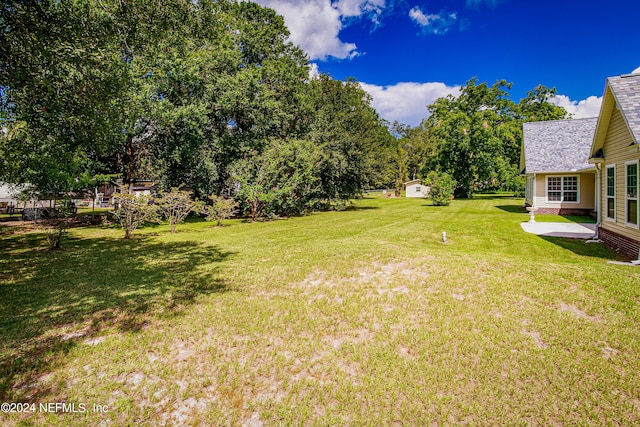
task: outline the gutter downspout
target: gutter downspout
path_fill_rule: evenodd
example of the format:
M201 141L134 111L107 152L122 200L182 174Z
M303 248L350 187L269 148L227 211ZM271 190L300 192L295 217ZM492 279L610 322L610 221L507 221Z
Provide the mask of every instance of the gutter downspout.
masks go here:
M595 236L593 237L594 241L599 239L599 229L601 225L601 199L602 201L601 192L601 169L602 163L595 163L596 171L596 180L595 203L594 203L596 211L596 225Z
M536 175L537 174L533 173L532 192L532 207L536 207L536 201L537 187L536 183L537 183Z

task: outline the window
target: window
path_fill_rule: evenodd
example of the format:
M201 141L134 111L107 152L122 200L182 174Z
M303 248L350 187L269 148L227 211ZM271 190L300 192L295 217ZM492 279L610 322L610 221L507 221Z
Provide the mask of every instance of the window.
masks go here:
M616 170L615 165L610 165L606 167L606 218L608 219L615 220L616 215L615 200L615 172Z
M416 192L421 192L421 188L420 186L416 186L415 189Z
M569 176L565 177L547 177L547 202L566 202L577 203L579 202L578 191L578 176Z
M633 162L626 163L626 223L628 224L637 226L638 224L638 161Z
M578 202L578 179L576 175L572 177L563 177L563 201L570 202Z
M561 185L562 177L549 177L547 184L547 197L548 201L561 201L562 199Z

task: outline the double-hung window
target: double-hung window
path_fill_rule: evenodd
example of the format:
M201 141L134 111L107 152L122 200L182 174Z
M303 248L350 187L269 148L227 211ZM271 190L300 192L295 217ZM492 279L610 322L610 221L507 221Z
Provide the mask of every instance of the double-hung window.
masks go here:
M578 176L566 176L564 177L547 177L547 201L552 202L568 202L577 203L579 202L578 191Z
M626 169L626 186L625 190L626 196L626 224L638 227L639 208L638 203L638 188L639 184L638 165L638 161L634 161L625 163Z
M610 220L615 220L616 216L616 205L615 194L616 190L615 185L615 179L616 169L615 165L608 165L606 168L606 218Z

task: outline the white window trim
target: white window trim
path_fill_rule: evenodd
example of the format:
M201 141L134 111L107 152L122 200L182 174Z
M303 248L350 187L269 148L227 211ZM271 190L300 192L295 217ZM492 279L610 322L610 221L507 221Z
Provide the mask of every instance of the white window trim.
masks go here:
M615 163L610 165L606 165L605 169L604 196L604 201L605 203L603 211L605 212L604 219L611 222L616 222L618 208L617 197L616 198L617 188L616 184L617 182L617 178L616 174L617 168ZM608 214L608 201L609 197L607 193L608 189L608 170L613 168L614 186L614 191L613 195L614 205L614 216L609 218Z
M580 203L580 175L548 175L545 179L545 198L547 204L574 204L576 205ZM561 198L564 199L564 178L568 178L571 177L575 177L577 180L577 185L576 189L577 195L577 201L566 201L562 200L558 201L553 201L549 200L549 178L561 178L561 189L560 191L562 195Z
M635 201L640 202L640 183L640 165L638 160L633 160L625 162L624 186L623 187L625 195L624 197L625 201L625 209L624 207L625 215L624 220L627 227L638 229L640 228L640 207L640 203L637 204L637 208L636 208L639 212L636 213L636 217L638 220L638 224L635 224L627 222L628 218L628 200L637 200ZM637 179L639 182L636 183L637 187L637 193L635 198L629 198L627 190L628 180L628 175L627 165L637 164L636 172L637 170Z

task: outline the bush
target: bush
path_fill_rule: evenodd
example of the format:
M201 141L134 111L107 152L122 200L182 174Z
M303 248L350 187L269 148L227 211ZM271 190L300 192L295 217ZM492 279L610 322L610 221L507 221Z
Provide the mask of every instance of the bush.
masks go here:
M300 140L286 141L275 140L270 142L268 147L261 153L256 152L234 163L231 168L231 175L238 188L237 198L241 203L241 207L248 212L252 220L263 218L301 214L312 208L317 201L321 190L321 182L318 170L321 154L320 150L312 142Z
M207 210L208 215L206 219L208 221L217 221L217 225L221 226L223 220L231 217L234 215L239 204L233 199L229 198L225 198L224 196L210 195L209 198L212 202L212 206L209 206Z
M456 181L452 179L450 175L446 173L439 173L435 171L430 171L426 180L427 184L430 188L428 198L432 200L433 205L440 206L447 206L453 198L453 192L456 185Z
M203 208L204 204L201 201L193 200L191 192L179 189L174 187L168 192L159 192L159 198L154 200L163 215L169 222L171 233L175 233L177 224L184 222L185 218L192 212L198 212Z
M158 219L158 207L152 204L151 197L142 195L138 196L133 194L115 193L114 200L118 207L113 211L113 215L118 221L125 232L124 238L128 239L132 237L133 231L146 222L156 222Z
M63 219L56 219L51 221L43 227L45 232L49 249L61 249L62 238L67 234L67 222Z
M49 249L53 250L61 248L63 237L67 234L68 225L67 220L74 215L76 211L72 208L70 203L66 203L59 208L61 209L46 208L42 209L42 217L47 219L43 227L46 236Z

